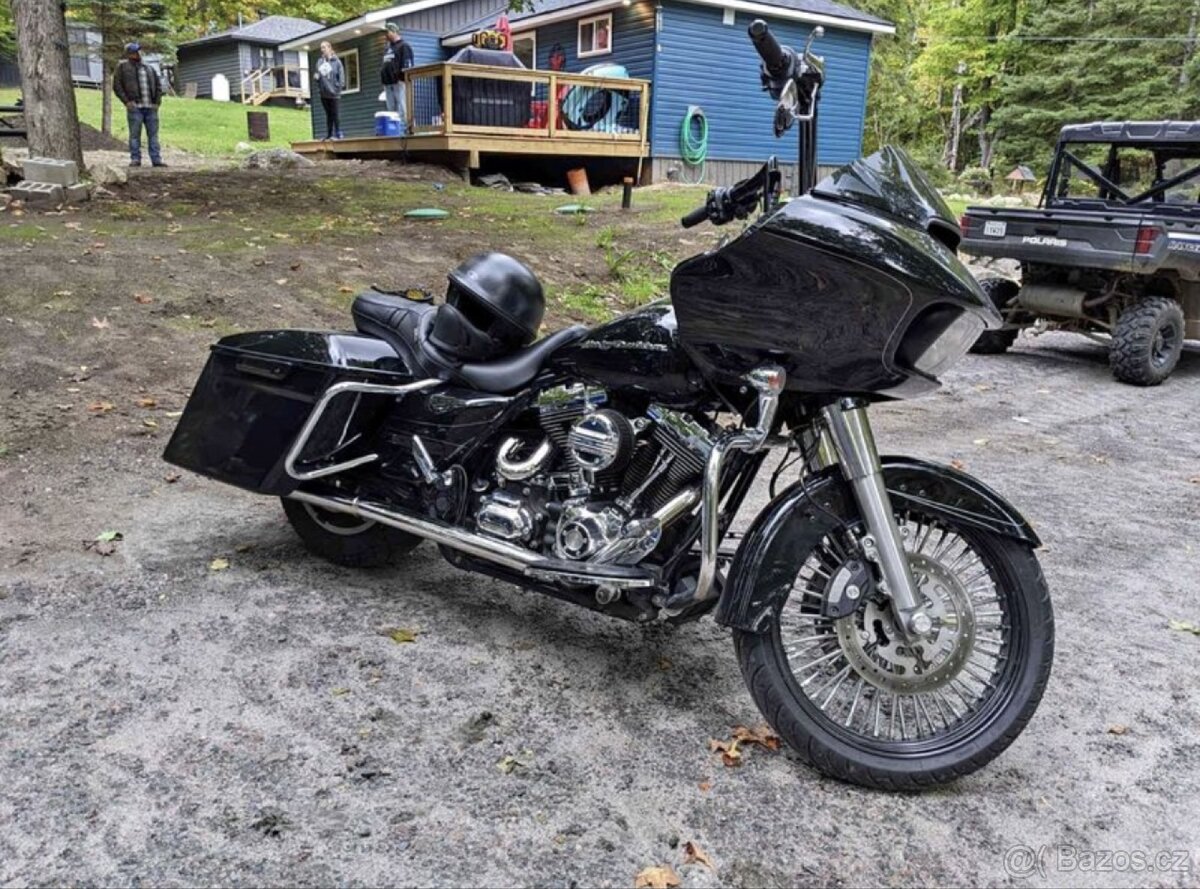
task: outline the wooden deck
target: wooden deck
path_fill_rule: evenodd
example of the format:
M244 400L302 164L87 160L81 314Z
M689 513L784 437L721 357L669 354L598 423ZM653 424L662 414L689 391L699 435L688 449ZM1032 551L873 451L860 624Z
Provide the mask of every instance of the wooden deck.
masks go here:
M651 151L648 139L649 83L641 80L592 77L553 72L442 63L406 71L410 135L404 137L356 136L338 140L311 140L293 143L295 152L323 157L412 157L451 165L467 170L479 168L481 155L497 155L629 159L641 162Z

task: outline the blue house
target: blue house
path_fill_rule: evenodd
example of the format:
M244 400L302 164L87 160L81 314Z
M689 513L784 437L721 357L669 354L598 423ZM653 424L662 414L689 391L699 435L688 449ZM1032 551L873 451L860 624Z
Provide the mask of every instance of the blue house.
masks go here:
M478 166L481 156L512 153L581 160L606 157L635 161L646 182L673 176L720 185L745 176L774 152L786 162L795 157L795 138L774 139L772 129L774 102L759 90L758 57L747 37L747 27L754 18L766 19L781 42L800 46L818 24L826 31L815 50L826 59L827 80L822 99L818 164L827 168L851 161L860 155L872 42L876 35L894 34L892 24L830 0L535 0L533 10L509 15L514 54L529 71L511 75L530 84L530 113L522 131L448 123L441 92L451 75L463 80L464 69L421 67L442 63L470 42L477 31L493 27L502 10L495 0L419 0L374 11L283 45L315 54L321 41L330 40L346 67L350 84L341 106L345 141L301 143L296 149L349 155L419 153L426 148L460 154L465 166ZM378 72L384 44L383 29L395 21L414 50L413 133L401 140L374 137L376 112L382 110ZM643 93L631 88L602 132L581 132L569 120L570 88L579 88L576 97L591 98L587 81L571 77L601 64L606 78L616 69L646 86ZM325 132L322 109L314 106L313 139ZM707 145L699 144L699 109L707 123ZM454 109L465 107L454 97Z

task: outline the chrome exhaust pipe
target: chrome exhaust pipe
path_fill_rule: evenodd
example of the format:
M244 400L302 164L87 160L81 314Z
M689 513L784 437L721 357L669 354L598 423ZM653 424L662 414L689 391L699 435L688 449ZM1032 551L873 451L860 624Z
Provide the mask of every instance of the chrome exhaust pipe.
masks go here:
M390 509L355 498L316 495L296 490L289 496L293 499L327 510L347 514L363 520L371 520L449 547L456 550L514 570L523 571L528 566L545 561L545 556L500 540L472 533L440 521Z

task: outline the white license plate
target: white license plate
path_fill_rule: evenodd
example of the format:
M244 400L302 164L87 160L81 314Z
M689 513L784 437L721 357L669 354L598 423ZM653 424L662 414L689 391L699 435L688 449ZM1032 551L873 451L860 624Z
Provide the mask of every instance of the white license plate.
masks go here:
M1000 221L986 221L984 227L983 232L985 236L996 237L1005 237L1007 226L1006 222Z

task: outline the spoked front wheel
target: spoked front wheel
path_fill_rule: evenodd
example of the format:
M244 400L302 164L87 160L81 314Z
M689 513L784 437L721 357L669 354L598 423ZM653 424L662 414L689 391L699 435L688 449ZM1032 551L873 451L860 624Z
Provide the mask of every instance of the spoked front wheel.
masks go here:
M906 640L895 623L889 599L873 589L855 592L858 604L846 617L827 617L826 599L844 595L845 565L861 560L851 525L829 534L808 555L770 630L760 633L738 632L734 640L744 676L757 705L776 731L799 753L826 774L862 785L893 790L915 789L945 783L976 770L996 757L1017 737L1034 712L1048 680L1053 652L1053 614L1039 563L1027 543L910 512L897 516L925 612L932 618L933 630L921 637Z

